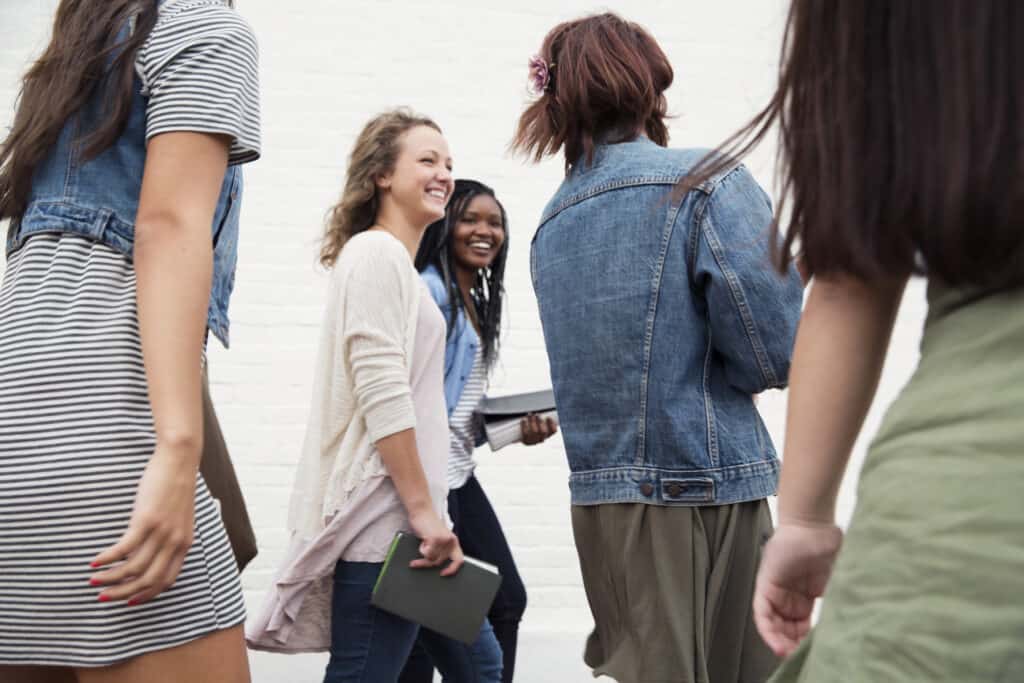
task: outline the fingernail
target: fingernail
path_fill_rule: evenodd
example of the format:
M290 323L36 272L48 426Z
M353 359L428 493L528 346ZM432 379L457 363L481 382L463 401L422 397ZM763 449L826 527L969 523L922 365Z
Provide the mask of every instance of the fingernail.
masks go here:
M130 606L135 606L141 603L134 598L127 601L127 605Z
M99 562L98 561L94 561L90 563L90 567L95 568L101 566Z
M89 584L92 586L96 586L101 585L101 581L95 578L91 578L93 579L90 579Z
M105 594L100 594L98 598L99 602L106 602L110 600L109 596Z

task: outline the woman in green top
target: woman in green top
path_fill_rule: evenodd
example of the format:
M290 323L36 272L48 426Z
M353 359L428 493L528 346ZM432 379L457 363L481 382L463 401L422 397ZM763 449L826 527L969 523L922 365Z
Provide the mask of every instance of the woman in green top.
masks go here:
M773 682L1024 681L1024 289L1024 92L1018 68L1024 61L1024 5L1014 0L958 1L794 0L790 15L778 90L769 105L726 149L742 156L776 123L781 129L782 185L789 210L779 257L784 265L794 244L813 279L792 361L786 445L779 494L779 526L765 549L754 600L757 627L776 654L789 655ZM929 309L917 371L889 411L861 472L856 512L845 539L834 521L835 499L851 448L871 404L906 281L915 273L927 277ZM820 619L811 633L812 606L825 593Z

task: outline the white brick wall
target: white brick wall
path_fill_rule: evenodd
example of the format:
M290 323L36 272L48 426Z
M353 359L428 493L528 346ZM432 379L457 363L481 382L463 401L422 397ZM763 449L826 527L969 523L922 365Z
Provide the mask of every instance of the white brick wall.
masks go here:
M505 152L525 95L526 62L548 29L558 21L600 8L582 0L498 2L494 0L378 0L370 2L239 0L240 9L258 31L262 57L264 159L248 169L236 294L232 306L232 351L211 351L212 390L261 542L261 554L242 578L252 607L268 584L285 542L283 526L294 461L302 438L323 297L324 277L315 266L316 244L325 210L337 197L352 139L367 118L386 107L405 103L436 118L448 135L458 176L474 177L493 185L510 213L512 246L508 274L509 306L503 360L492 386L495 392L545 387L549 375L527 268L528 243L541 209L561 178L560 160L530 167ZM667 52L676 70L676 84L669 93L674 145L714 145L750 117L767 98L775 72L784 8L783 0L720 0L714 3L620 0L606 5L648 26ZM567 468L559 438L539 447L479 453L479 474L503 522L530 593L524 630L585 632L590 622L569 528ZM0 122L10 122L19 74L44 45L56 0L0 0ZM884 407L913 368L923 309L922 287L914 286L901 315L878 403L869 420L869 435ZM760 405L780 448L785 396L776 392L763 398ZM772 148L766 146L749 163L761 182L770 188ZM863 449L861 443L844 489L841 512L845 520L852 507L852 485Z

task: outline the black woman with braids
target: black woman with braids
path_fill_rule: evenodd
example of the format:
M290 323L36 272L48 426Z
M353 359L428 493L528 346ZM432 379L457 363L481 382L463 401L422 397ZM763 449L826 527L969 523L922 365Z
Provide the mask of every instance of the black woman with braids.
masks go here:
M415 263L448 323L445 363L445 395L449 417L449 513L466 554L498 566L503 582L488 616L503 653L503 682L513 680L518 627L526 604L526 593L497 516L474 474L473 448L482 442L479 423L473 415L486 390L489 372L498 356L504 288L503 280L508 251L508 216L491 188L473 180L457 180L444 218L429 226L420 244ZM429 683L432 679L432 661L447 672L459 672L455 681L476 681L473 669L477 644L468 646L421 628L418 642L400 679L402 683ZM530 445L542 442L558 430L554 420L531 416L522 419L523 443Z

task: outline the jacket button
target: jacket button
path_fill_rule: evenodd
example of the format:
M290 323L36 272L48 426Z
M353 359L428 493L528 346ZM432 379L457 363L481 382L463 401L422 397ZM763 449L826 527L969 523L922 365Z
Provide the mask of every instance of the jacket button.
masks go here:
M667 486L667 493L672 497L677 497L682 493L682 487L678 484L674 483Z
M643 495L648 497L652 495L654 491L654 488L652 484L648 482L644 482L640 487L640 490Z

